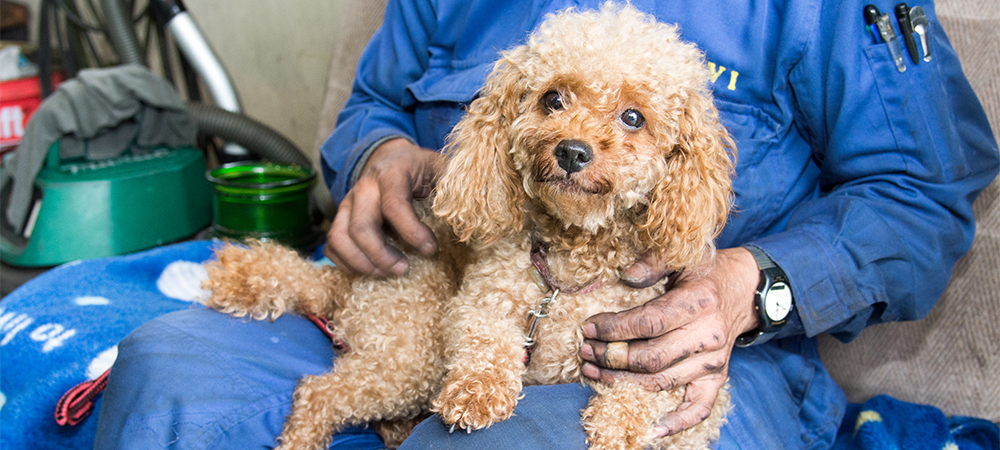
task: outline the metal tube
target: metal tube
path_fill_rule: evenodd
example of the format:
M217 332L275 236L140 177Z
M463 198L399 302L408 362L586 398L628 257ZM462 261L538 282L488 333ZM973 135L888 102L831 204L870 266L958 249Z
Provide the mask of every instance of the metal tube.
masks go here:
M187 12L181 12L169 21L167 26L181 50L205 83L215 104L221 108L233 112L242 112L242 108L233 84L227 72L206 40L195 22Z

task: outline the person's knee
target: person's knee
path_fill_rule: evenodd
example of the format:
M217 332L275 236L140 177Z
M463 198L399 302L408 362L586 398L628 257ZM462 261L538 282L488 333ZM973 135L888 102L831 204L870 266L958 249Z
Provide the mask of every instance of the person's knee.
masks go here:
M468 433L462 430L451 431L438 416L433 416L417 426L399 450L424 448L489 450L487 449L534 449L541 448L564 449L586 449L586 435L580 420L580 411L585 408L594 391L580 384L565 384L561 385L525 387L513 417L484 429Z

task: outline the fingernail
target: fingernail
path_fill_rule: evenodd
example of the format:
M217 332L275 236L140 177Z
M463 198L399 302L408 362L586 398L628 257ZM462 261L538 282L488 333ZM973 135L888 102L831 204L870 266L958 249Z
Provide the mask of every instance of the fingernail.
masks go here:
M436 246L432 243L429 242L425 244L420 248L420 252L424 255L429 256L434 254L436 250Z
M598 380L600 376L600 372L598 368L594 365L589 363L584 363L581 369L581 374L586 377L594 380Z
M394 275L399 276L405 274L408 267L407 261L403 260L398 262L389 269L389 272Z
M650 270L644 263L635 263L626 269L622 274L622 278L624 281L634 283L646 280L650 275Z
M585 323L582 327L582 332L585 338L592 339L596 339L597 335L596 325L592 323Z
M579 355L580 353L580 357L586 361L594 362L595 360L593 347L589 344L583 344L580 348Z
M675 429L676 429L678 425L673 417L668 415L668 416L662 419L658 425L654 426L654 430L657 437L661 437L670 435L676 433Z

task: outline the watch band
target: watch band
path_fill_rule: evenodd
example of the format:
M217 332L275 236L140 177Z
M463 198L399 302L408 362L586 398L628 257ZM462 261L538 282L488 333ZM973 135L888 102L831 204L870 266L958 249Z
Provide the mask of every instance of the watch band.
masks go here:
M737 337L734 345L741 347L767 342L788 322L788 318L791 314L792 302L790 287L784 271L764 252L760 248L750 245L746 245L742 247L747 249L754 258L760 270L760 280L756 289L754 299L754 307L758 320L758 328ZM768 296L771 292L772 287L779 288L781 296L788 296L782 300L787 302L788 311L783 318L775 319L768 316Z
M742 247L747 249L751 254L754 258L760 270L762 271L767 269L778 268L775 262L765 253L758 247L750 245L746 245Z

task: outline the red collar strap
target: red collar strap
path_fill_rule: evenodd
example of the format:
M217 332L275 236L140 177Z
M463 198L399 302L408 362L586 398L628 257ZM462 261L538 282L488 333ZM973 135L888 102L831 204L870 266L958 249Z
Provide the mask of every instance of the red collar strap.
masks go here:
M337 336L333 325L325 318L311 314L305 314L304 316L320 329L319 330L325 334L331 342L335 349L341 352L349 352L350 348L348 344Z
M555 280L552 276L547 263L547 247L538 240L533 239L530 257L534 270L529 269L529 273L543 293L547 295L539 304L536 309L530 310L528 314L528 326L526 332L526 339L523 345L525 351L522 361L526 367L530 362L534 347L536 343L535 338L538 323L538 319L548 317L548 310L550 303L554 302L560 293L573 294L583 294L594 291L602 286L601 281L595 280L582 286L568 288Z

